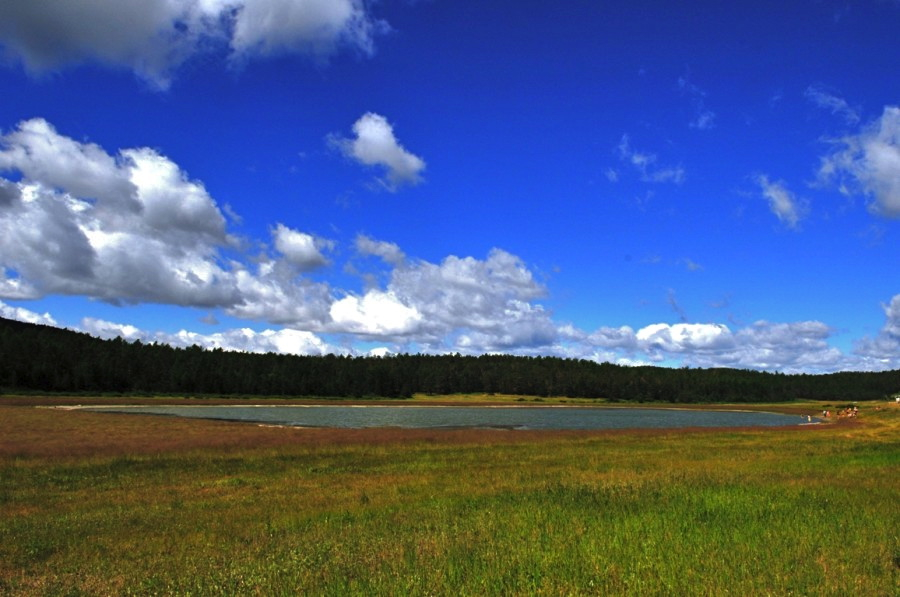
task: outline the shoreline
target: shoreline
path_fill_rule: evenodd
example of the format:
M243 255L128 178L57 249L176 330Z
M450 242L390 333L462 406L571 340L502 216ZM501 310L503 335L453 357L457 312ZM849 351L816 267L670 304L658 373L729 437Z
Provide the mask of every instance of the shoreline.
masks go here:
M694 410L746 412L765 412L817 416L823 409L824 400L820 404L798 403L639 403L591 401L586 399L525 397L521 400L493 400L471 399L464 394L457 399L452 396L438 397L434 399L371 399L273 398L257 398L137 397L132 398L93 396L42 396L0 395L0 406L18 407L23 406L68 409L74 410L95 407L117 408L135 406L220 406L243 407L287 406L302 407L332 406L355 407L455 407L500 408L570 408L615 409Z
M624 405L581 405L559 404L540 405L528 404L357 404L170 404L38 405L33 408L66 411L79 411L102 414L117 414L185 418L191 420L205 420L301 429L346 429L351 430L388 429L400 432L408 430L429 430L438 432L452 430L491 431L529 431L541 433L570 432L574 431L599 432L614 430L662 430L703 429L780 428L819 425L824 422L819 417L774 412L762 409L653 407L635 408ZM582 414L608 412L627 413L636 420L623 424L597 422L597 426L578 423L558 421L556 425L543 425L543 417L518 423L492 422L485 411L517 411L524 412L553 411L574 413L580 421ZM746 421L729 424L724 421L707 424L691 420L679 422L669 421L662 425L642 420L643 413L712 413L781 417L780 422ZM484 419L479 422L466 423L437 420L430 423L417 419L408 420L396 412L405 410L422 412L448 410L467 412L484 411ZM366 410L395 411L395 415L380 423L358 421L348 424L341 419L351 410L362 411ZM315 423L305 420L304 416L286 414L293 409L329 409L335 415ZM249 414L256 409L283 413L272 419L264 415ZM800 421L793 420L799 415Z
M139 404L91 404L61 405L37 405L33 407L69 411L82 410L92 412L103 412L99 409L126 409L158 406L162 407L171 406L181 408L210 408L225 407L237 409L272 408L351 408L355 409L376 408L431 408L435 409L450 408L495 409L560 409L607 410L646 410L724 412L745 413L761 413L810 417L811 419L796 425L811 425L829 423L820 417L809 414L774 410L769 408L738 408L731 405L705 405L701 404L685 406L602 404L544 404L443 402L439 403L365 403L337 401L333 402L262 404L258 403L250 404L215 403L203 404L171 404L167 403ZM245 422L236 418L234 422Z
M435 445L462 445L483 446L566 441L590 441L604 438L628 441L654 437L680 437L685 435L750 434L839 433L866 426L865 422L857 419L839 420L825 424L799 424L774 427L717 427L637 428L589 430L518 430L514 433L494 429L324 428L261 425L254 423L170 416L136 416L126 413L102 413L83 408L33 408L37 406L77 406L89 402L107 406L103 399L87 400L83 397L51 400L11 400L0 396L0 458L38 458L47 457L67 459L86 457L149 456L210 449L225 453L248 450L308 448L323 449L334 446ZM810 405L785 414L804 414L821 411ZM761 405L757 410L772 411L772 405ZM183 404L190 401L169 399L168 403ZM161 401L143 400L153 405Z

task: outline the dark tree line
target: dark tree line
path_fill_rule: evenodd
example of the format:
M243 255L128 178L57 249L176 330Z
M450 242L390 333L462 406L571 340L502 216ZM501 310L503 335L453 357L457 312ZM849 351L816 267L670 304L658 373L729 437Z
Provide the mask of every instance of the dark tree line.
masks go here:
M304 356L228 352L220 349L176 348L167 345L97 339L84 333L0 319L0 392L31 391L47 392L350 397L408 397L415 393L489 393L596 398L626 401L707 402L742 402L785 401L797 399L866 400L885 398L900 391L900 371L876 372L845 372L823 375L793 375L724 368L702 369L624 366L581 360L552 357L429 355L400 355L388 357Z

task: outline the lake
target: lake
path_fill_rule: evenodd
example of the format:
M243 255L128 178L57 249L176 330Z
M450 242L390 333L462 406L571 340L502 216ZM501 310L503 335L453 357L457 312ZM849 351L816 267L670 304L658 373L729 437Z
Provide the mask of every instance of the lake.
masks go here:
M715 411L664 409L607 408L565 406L532 407L516 406L398 406L262 405L212 406L142 406L82 407L93 411L227 420L300 427L370 428L385 427L412 428L471 428L525 430L584 430L638 428L723 427L759 426L764 427L796 425L807 422L805 416L745 411Z

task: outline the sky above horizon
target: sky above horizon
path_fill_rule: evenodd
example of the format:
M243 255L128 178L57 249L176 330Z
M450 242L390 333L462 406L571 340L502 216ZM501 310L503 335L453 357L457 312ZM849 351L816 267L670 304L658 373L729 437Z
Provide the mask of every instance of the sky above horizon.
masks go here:
M657 0L471 3L442 0L29 0L0 6L0 316L132 340L301 354L494 353L572 357L626 364L741 368L808 373L900 368L900 0L670 3Z

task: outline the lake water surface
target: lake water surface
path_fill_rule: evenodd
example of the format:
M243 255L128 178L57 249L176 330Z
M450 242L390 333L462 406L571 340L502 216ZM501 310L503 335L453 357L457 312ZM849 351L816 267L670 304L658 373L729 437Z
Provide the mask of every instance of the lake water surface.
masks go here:
M93 411L160 415L253 422L263 424L305 427L369 428L378 427L421 428L479 428L541 430L577 430L643 428L777 426L795 425L807 422L805 417L764 412L580 407L572 406L525 407L521 406L480 407L466 406L339 406L315 405L267 406L244 405L240 406L147 406L83 407Z

